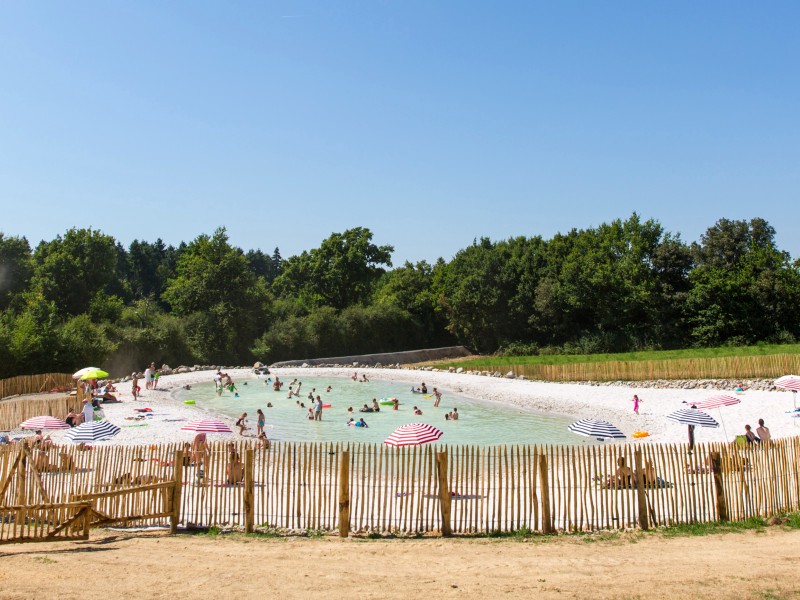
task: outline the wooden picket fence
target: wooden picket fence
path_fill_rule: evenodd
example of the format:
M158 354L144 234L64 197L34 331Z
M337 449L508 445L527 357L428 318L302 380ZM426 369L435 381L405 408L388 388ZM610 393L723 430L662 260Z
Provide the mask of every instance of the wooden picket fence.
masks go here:
M549 381L627 381L691 379L729 379L738 380L752 378L776 378L789 373L800 372L800 354L774 354L776 355L678 359L630 361L615 361L549 365L543 364L504 365L488 362L485 366L477 367L478 370L506 373L511 370L517 376L523 375L528 378Z
M15 395L42 393L54 389L72 389L75 383L71 374L65 373L45 373L47 374L27 375L23 375L0 380L0 399Z
M698 445L690 455L685 445L642 444L575 446L427 446L396 449L374 444L304 443L273 443L270 449L259 448L251 441L237 441L232 448L218 442L198 453L181 444L32 450L28 463L38 474L26 477L11 475L17 449L0 448L0 506L38 505L88 500L109 519L136 525L163 525L195 527L271 528L276 530L375 533L416 533L471 534L527 530L546 533L557 531L590 531L766 517L800 509L800 438L786 438L762 446L742 447L731 444ZM617 476L620 465L635 472L637 477Z

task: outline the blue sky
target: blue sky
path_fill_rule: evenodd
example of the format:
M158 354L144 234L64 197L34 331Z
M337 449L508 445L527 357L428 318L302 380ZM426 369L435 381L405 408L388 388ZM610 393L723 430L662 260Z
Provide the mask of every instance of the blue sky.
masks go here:
M135 238L178 244L225 225L235 245L269 251L278 246L285 257L316 247L329 234L358 226L370 227L377 243L395 245L394 262L446 259L478 237L545 236L640 213L692 242L719 218L765 218L776 228L779 247L800 258L800 151L799 4L795 2L521 2L422 1L142 2L5 2L0 5L0 231L25 236L35 244L77 226L98 228L127 244Z

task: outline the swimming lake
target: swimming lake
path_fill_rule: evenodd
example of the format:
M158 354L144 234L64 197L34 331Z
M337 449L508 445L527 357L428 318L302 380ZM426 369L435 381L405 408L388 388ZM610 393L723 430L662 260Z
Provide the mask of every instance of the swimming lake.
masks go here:
M410 384L382 381L358 382L338 377L301 377L300 397L287 398L290 379L280 392L273 391L271 380L265 384L265 377L236 381L238 397L227 389L218 397L213 383L193 385L191 390L180 390L176 395L179 400L194 400L198 407L235 418L244 412L248 413L249 433L255 433L257 419L256 410L261 408L266 418L266 433L270 439L278 441L340 442L344 441L381 443L400 425L413 422L431 423L445 433L439 443L486 445L509 444L590 444L594 441L569 432L566 427L575 419L502 405L464 396L442 387L441 406L434 408L434 398L412 393ZM308 409L313 405L307 395L312 392L332 407L323 409L323 421L308 421ZM359 409L365 404L371 404L373 398L379 400L396 397L401 404L396 412L391 406L382 406L379 413L360 413ZM366 429L347 426L349 418L348 407L353 407L356 421L363 417L368 425ZM455 407L460 415L458 421L447 421L444 416ZM414 416L414 405L423 411L421 416Z

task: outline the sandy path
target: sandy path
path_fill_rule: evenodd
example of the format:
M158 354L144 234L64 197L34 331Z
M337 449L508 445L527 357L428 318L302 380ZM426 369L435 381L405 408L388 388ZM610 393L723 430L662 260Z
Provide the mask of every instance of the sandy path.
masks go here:
M170 536L160 533L122 533L93 531L89 542L2 546L0 550L0 599L37 598L81 599L134 598L322 597L339 598L492 598L496 597L595 598L800 598L800 581L794 568L800 549L800 530L770 529L701 537L664 538L656 535L625 534L607 541L581 537L537 538L531 541L468 539L383 540L323 538L248 539L244 537Z

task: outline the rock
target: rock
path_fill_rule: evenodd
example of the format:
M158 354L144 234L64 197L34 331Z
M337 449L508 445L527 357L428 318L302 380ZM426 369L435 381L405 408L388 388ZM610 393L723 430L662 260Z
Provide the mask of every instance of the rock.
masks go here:
M460 374L464 372L464 369L462 367L458 367L455 371L456 373Z
M307 368L309 367L308 363L306 363L304 362L301 366L301 368Z
M505 376L505 378L510 379L515 379L516 377L513 371L509 371Z
M163 364L161 368L161 374L164 375L169 375L173 374L173 370L167 364Z
M357 367L359 366L359 362L358 361L354 361L353 363L352 361L352 365L353 367Z
M256 369L262 368L264 365L262 362L258 361L254 363L253 368Z

